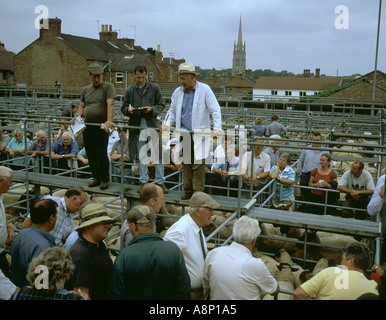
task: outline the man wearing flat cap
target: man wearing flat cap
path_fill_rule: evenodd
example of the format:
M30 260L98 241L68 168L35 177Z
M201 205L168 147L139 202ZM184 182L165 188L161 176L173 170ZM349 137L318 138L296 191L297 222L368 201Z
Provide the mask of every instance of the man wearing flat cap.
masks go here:
M82 89L81 100L77 112L79 116L84 117L86 128L83 132L83 141L89 161L90 168L93 178L88 185L90 187L100 186L102 190L108 188L109 174L109 160L107 154L107 150L109 138L109 129L112 129L113 125L114 100L116 96L114 86L109 82L103 81L103 68L98 64L91 64L88 69L91 84Z
M205 161L209 156L211 143L210 139L205 139L209 134L213 137L216 137L222 129L221 114L221 110L217 100L214 94L209 86L196 80L196 75L195 66L191 63L183 63L179 65L179 74L181 86L176 89L172 95L170 108L166 116L165 122L161 127L162 132L175 123L176 132L180 131L180 136L182 139L184 156L183 157L183 173L184 193L181 199L189 199L195 191L204 191L206 168ZM186 141L187 136L186 132L190 132L190 140ZM213 130L211 130L211 124L210 115L213 120ZM203 143L203 137L205 138Z
M90 295L92 300L102 300L107 299L107 286L113 271L113 264L106 246L103 241L108 235L111 225L115 220L109 217L105 207L102 203L92 202L88 202L81 210L81 222L77 229L79 236L78 240L74 244L69 251L75 265L74 273L66 285L66 289L76 291L80 290Z
M202 299L203 291L202 282L204 262L207 252L207 248L204 236L201 228L207 226L211 223L211 218L213 215L213 210L219 208L220 204L215 201L211 196L203 192L195 192L192 196L189 202L189 207L185 209L188 213L183 216L168 229L164 237L164 241L172 241L181 249L190 278L191 282L191 293L192 299L197 300Z
M190 279L185 264L183 256L177 245L172 242L164 241L159 234L154 233L156 216L154 209L145 205L140 205L132 208L129 212L127 219L133 238L131 242L120 252L115 262L113 275L109 284L109 295L111 299L144 300L176 300L181 299L185 300L190 299Z

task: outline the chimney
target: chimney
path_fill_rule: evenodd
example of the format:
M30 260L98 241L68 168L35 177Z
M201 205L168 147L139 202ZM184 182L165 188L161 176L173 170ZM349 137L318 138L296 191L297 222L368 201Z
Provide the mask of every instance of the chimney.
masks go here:
M40 38L44 39L51 38L56 38L61 35L61 19L55 18L49 18L48 21L48 29L45 29L44 26L43 19L40 20L40 24L42 27L40 30Z
M100 40L103 41L108 41L115 45L119 44L118 43L118 34L116 31L112 31L112 25L102 25L101 30L100 34L99 32Z
M303 77L305 78L309 78L310 76L310 69L304 69Z
M160 50L160 45L157 45L157 49L155 53L155 63L158 64L162 63L163 55L161 51Z
M319 78L320 76L320 68L316 68L315 73L315 78Z

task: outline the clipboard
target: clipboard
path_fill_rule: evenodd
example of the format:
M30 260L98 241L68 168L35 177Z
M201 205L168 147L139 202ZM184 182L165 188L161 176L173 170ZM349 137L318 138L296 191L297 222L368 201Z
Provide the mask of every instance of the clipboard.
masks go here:
M133 111L142 111L148 109L148 107L140 107L136 108L133 108Z
M85 130L86 126L84 123L83 119L79 116L78 115L75 119L75 122L72 128L72 129L74 133L75 137L79 137L82 133Z

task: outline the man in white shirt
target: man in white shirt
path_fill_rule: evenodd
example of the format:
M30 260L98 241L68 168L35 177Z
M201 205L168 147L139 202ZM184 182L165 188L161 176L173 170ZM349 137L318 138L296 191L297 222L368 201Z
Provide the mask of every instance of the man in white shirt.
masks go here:
M263 146L259 144L261 144L263 140L257 139L254 142L258 144L254 145L254 150L253 171L251 170L252 160L251 162L252 155L252 151L246 152L243 157L242 162L242 166L241 171L244 183L244 187L249 188L251 183L253 183L254 188L260 188L268 182L271 165L270 157L263 151Z
M165 122L161 127L162 131L170 129L175 121L175 132L179 132L187 141L183 140L183 151L185 154L183 164L183 173L184 193L181 198L184 200L190 199L191 195L197 191L204 191L205 184L206 166L205 161L208 157L210 153L210 144L207 138L212 138L217 137L222 129L221 109L217 100L214 94L209 86L196 80L197 73L193 64L189 63L181 63L178 70L181 85L172 93L170 108L166 115ZM184 134L195 132L190 135L190 139ZM210 123L213 122L213 127Z
M367 207L367 211L370 216L375 218L379 215L382 226L383 238L385 238L386 232L386 206L384 205L385 201L384 194L385 196L385 182L383 179L383 184L377 183L375 190L371 199ZM386 244L382 244L381 249L381 263L386 261Z
M8 277L10 275L10 271L8 262L5 251L6 244L11 244L16 235L13 229L7 225L6 218L5 209L3 203L3 194L8 192L9 187L12 185L13 179L13 174L12 170L7 167L0 166L0 269L3 271L4 275Z
M221 247L213 249L208 255L205 261L203 279L204 294L210 290L210 298L213 300L260 300L267 294L278 294L280 289L278 284L269 271L262 260L251 255L260 231L258 220L244 215L235 222L233 229L233 234L234 242L229 246Z
M220 204L215 201L212 197L203 192L195 192L192 196L189 202L189 207L185 210L189 212L182 217L169 228L164 237L164 241L172 241L181 249L190 278L191 283L192 299L197 300L201 299L203 295L202 281L204 262L207 252L207 248L204 236L202 232L202 227L208 226L211 222L211 216L213 216L213 210L219 208Z
M338 190L347 194L342 206L348 207L362 209L366 210L371 196L373 193L375 188L372 176L367 170L364 170L364 163L360 160L352 162L351 169L345 172L339 182L337 188ZM358 219L364 220L367 212L355 210L355 218ZM346 209L342 209L342 217L352 217L352 210Z

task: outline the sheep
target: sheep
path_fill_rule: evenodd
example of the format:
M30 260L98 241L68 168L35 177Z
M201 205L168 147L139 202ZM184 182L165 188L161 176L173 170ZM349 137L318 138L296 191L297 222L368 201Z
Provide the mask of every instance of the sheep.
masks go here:
M296 286L295 284L293 272L297 272L299 270L296 268L291 266L287 263L280 263L277 267L277 268L279 272L277 273L276 280L280 287L280 290L284 290L289 292L293 292L295 290ZM277 296L277 300L293 300L293 294L279 293ZM267 295L262 299L265 300L272 300L275 298L269 295Z
M266 238L260 237L258 239L258 248L262 251L268 252L270 253L274 253L281 249L285 249L288 251L296 251L296 242L286 241L285 240L289 240L297 241L297 239L283 236L280 231L280 227L274 227L273 224L265 223L260 224L261 231L261 235L271 236L277 238L275 239Z
M258 258L262 260L269 271L276 280L277 274L279 271L277 267L280 264L275 259L267 255L263 254L258 251L256 247L255 247L252 253L253 257Z
M331 267L336 265L333 260L332 260L328 258L321 258L315 265L312 271L306 270L301 273L299 277L300 281L303 283L309 280L319 272L324 269L328 267Z
M294 282L295 286L297 287L303 282L300 280L300 276L304 270L300 265L294 263L291 257L288 252L284 249L280 249L277 253L275 257L277 262L281 264L287 264L297 270L293 272Z

